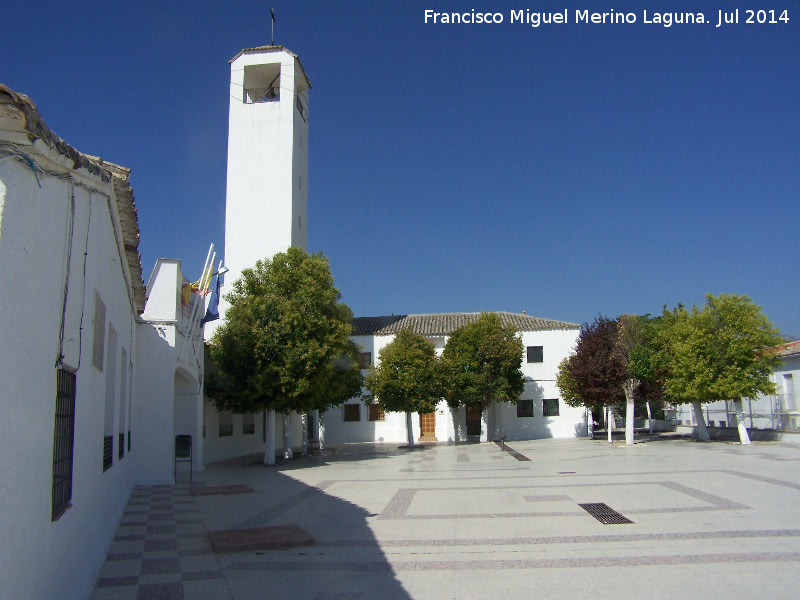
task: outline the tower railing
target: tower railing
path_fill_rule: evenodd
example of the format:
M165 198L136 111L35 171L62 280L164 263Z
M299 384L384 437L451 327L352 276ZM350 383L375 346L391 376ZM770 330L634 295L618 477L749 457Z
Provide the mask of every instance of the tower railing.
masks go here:
M269 86L263 87L249 88L245 89L244 100L244 104L249 104L271 102L276 102L280 100L280 88L277 86Z

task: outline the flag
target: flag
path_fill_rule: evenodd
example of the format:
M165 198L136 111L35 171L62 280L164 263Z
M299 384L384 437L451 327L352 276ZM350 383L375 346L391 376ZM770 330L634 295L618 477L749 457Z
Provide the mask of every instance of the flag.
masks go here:
M188 284L184 284L181 289L181 304L184 305L189 304L191 300L191 294L195 293L201 296L204 296L208 294L210 290L209 290L212 273L212 265L209 265L208 267L201 277L201 278L194 282Z
M216 283L210 297L206 313L202 320L200 321L201 325L208 322L219 319L219 306L220 292L222 275L218 274L217 276Z
M274 7L270 9L271 20L274 22L276 22L275 14L274 11Z

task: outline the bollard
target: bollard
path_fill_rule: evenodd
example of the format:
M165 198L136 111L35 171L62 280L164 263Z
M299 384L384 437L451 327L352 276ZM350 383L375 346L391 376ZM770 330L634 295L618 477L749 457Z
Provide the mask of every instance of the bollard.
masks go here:
M503 435L500 437L501 443L501 451L505 451L504 445L505 443L506 437L507 436Z

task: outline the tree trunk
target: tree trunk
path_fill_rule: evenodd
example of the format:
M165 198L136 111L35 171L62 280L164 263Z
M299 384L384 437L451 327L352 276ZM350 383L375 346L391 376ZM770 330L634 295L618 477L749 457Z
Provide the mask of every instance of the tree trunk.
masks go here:
M308 455L308 437L307 420L307 416L304 411L301 416L301 425L302 429L301 440L301 455L305 456Z
M318 435L318 446L320 451L324 450L325 446L325 423L324 421L325 411L317 411Z
M653 432L653 428L652 417L651 406L649 401L647 401L646 404L648 418L649 432L652 436Z
M692 403L697 423L698 438L702 441L710 441L710 437L706 427L702 406L700 401L693 401Z
M288 414L283 414L283 431L284 453L284 459L290 460L293 459L293 453L291 447L290 419Z
M481 413L481 425L480 442L485 442L489 441L489 422L488 407L486 403L484 402Z
M745 418L743 412L743 406L742 399L738 397L734 402L736 412L737 424L741 445L751 445L751 441L745 424Z
M614 421L613 412L610 406L608 404L606 407L606 419L607 433L608 443L612 443L613 439L613 431Z
M409 448L413 448L415 445L414 441L413 428L412 417L412 413L406 410L406 418L407 434L408 444Z
M634 398L634 391L639 384L639 381L635 379L629 379L623 384L623 388L626 399L626 422L625 431L626 445L634 445L634 420L635 415Z
M594 427L593 414L592 410L588 406L586 407L587 415L587 436L591 439L593 439L594 431L593 432Z
M264 459L262 464L269 465L275 465L275 413L274 409L269 409L266 414L266 438Z

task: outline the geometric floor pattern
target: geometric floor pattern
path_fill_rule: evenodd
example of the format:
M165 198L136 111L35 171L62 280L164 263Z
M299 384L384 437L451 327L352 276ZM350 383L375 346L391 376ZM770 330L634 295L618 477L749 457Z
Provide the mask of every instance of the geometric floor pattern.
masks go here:
M225 496L191 496L187 485L135 488L92 595L93 600L175 599L234 600L269 598L315 600L521 598L624 598L663 599L679 597L796 598L800 580L800 445L769 442L748 447L716 442L707 444L674 439L637 444L633 447L590 440L544 440L513 442L516 458L493 444L427 444L423 450L410 451L378 444L340 446L334 455L303 457L266 469L250 458L210 466L194 476L205 486L248 485L254 493ZM298 525L315 539L314 545L289 549L213 554L206 535L210 530ZM622 525L604 525L580 507L584 504L605 504L635 522Z

